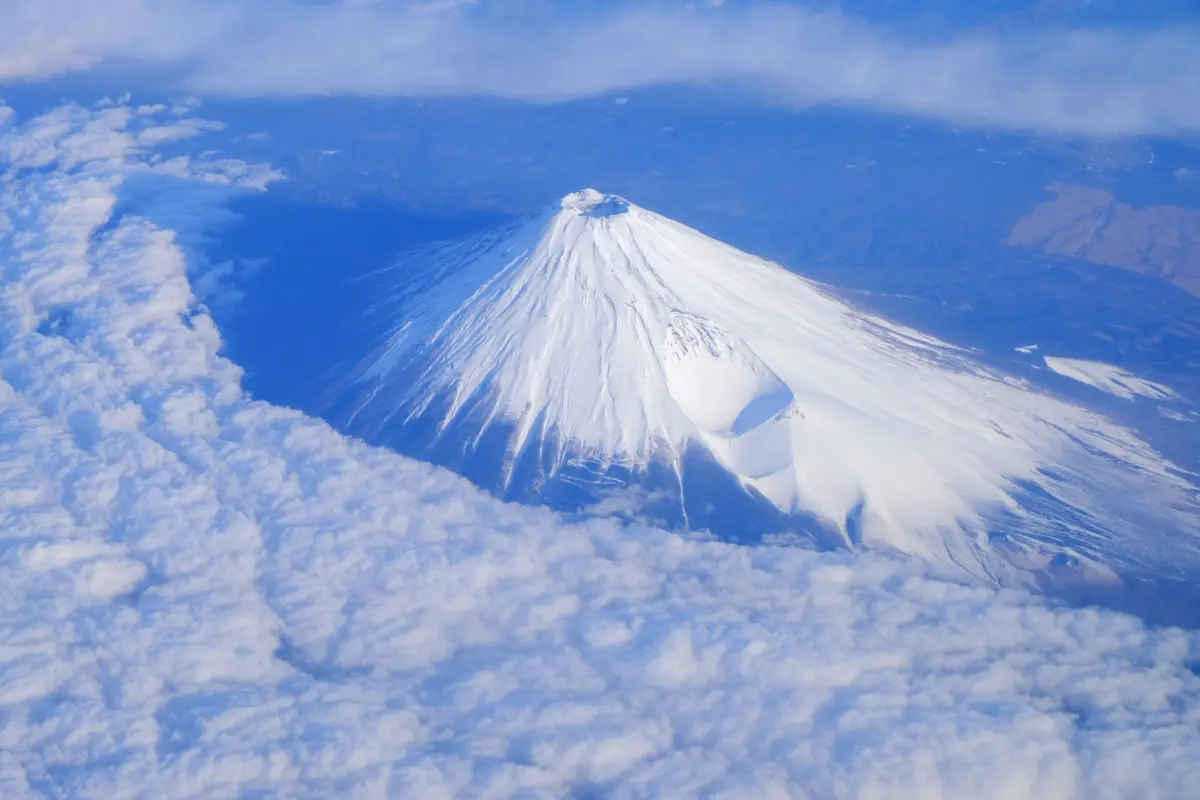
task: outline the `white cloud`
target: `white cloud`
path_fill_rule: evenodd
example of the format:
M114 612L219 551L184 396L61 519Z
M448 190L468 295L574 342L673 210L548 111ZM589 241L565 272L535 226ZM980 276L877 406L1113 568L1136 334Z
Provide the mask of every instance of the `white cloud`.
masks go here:
M455 3L313 3L285 0L248 4L219 0L118 0L100 5L89 0L17 0L0 37L0 80L37 79L118 60L168 66L181 84L196 91L248 95L351 93L374 95L483 94L538 101L563 99L663 83L731 80L746 83L792 103L840 103L979 125L1097 135L1172 134L1200 129L1200 33L1194 28L1151 30L1045 30L975 31L938 41L916 41L844 16L763 2L725 7L659 7L649 11L618 4L601 13Z
M1051 607L1029 595L951 585L884 557L822 554L778 547L744 548L600 521L571 525L547 511L500 504L449 473L344 438L319 421L246 398L235 366L221 357L219 335L189 290L184 252L172 233L130 213L109 221L122 183L152 167L153 156L139 151L130 114L69 109L16 128L0 138L1 210L16 221L0 238L0 437L0 787L5 797L239 796L560 797L568 794L618 797L1173 798L1187 796L1200 778L1200 679L1192 671L1200 638L1112 613Z

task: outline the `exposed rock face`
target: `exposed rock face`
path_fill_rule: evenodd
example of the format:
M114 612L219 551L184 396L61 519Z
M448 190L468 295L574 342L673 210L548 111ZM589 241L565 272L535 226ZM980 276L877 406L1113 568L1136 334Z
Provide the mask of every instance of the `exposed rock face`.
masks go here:
M1037 245L1048 253L1073 257L1105 265L1119 267L1163 278L1191 293L1200 296L1200 209L1163 205L1138 209L1119 201L1107 191L1068 184L1055 184L1048 187L1056 197L1039 205L1016 223L1008 239L1009 245Z

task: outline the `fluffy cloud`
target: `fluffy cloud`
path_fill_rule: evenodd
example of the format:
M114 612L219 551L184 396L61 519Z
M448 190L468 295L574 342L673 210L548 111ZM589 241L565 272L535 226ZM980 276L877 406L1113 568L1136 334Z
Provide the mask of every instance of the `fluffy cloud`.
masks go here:
M154 127L178 123L170 113L68 108L9 130L1 139L0 437L0 787L5 797L271 796L530 797L777 797L1176 798L1200 782L1200 679L1192 670L1200 639L1112 613L1051 607L1031 595L938 583L899 561L770 547L746 548L599 521L570 525L550 512L501 504L446 472L344 438L319 421L246 398L237 368L221 356L219 334L188 286L186 253L172 232L134 214L113 215L124 185L163 167L137 143L166 137ZM261 185L263 171L204 162L170 169L198 181Z
M138 62L168 67L176 82L196 91L249 95L351 93L376 95L483 94L538 101L571 98L653 84L729 80L748 84L793 104L841 103L970 124L1097 135L1172 134L1200 129L1200 34L1195 29L1131 30L1012 30L1007 33L975 31L931 42L904 38L843 15L811 12L799 6L758 3L696 8L667 4L639 10L620 3L601 11L568 12L544 7L407 2L325 3L278 0L249 4L220 0L116 0L103 4L82 0L16 0L0 36L0 80L36 79L113 62Z

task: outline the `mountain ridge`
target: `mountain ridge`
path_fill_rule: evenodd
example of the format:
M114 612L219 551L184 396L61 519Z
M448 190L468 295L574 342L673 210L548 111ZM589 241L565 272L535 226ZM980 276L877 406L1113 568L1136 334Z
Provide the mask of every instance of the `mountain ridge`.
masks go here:
M396 321L382 343L345 382L350 430L404 447L404 431L420 419L436 428L433 441L455 428L465 458L488 443L504 447L502 493L510 492L518 478L539 487L574 469L596 475L597 498L603 498L603 475L621 473L619 484L634 483L656 463L673 475L686 521L684 453L703 449L742 489L784 514L818 521L840 546L894 549L986 579L1066 559L1094 576L1141 566L1200 562L1193 521L1194 491L1168 463L1127 429L983 367L958 348L851 307L828 289L613 195L585 189L513 226L437 248L382 275L387 294L380 305ZM1171 549L1166 530L1188 534Z

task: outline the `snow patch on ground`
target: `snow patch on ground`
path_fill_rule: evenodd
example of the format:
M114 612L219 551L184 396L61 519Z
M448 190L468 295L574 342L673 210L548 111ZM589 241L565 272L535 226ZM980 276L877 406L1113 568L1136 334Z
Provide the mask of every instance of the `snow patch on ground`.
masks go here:
M1177 394L1166 386L1139 377L1121 368L1100 362L1047 356L1044 359L1047 367L1056 373L1125 399L1131 400L1138 396L1163 400L1175 398Z
M207 313L189 289L185 256L172 232L133 216L111 219L122 182L157 162L129 135L130 117L77 109L29 121L0 138L1 209L18 223L0 236L0 436L0 794L7 798L245 797L768 797L1179 798L1200 783L1200 680L1194 671L1200 640L1181 630L1151 629L1122 614L1050 607L1029 594L945 584L884 556L821 554L779 547L749 549L599 521L571 525L547 511L500 504L453 475L343 437L319 421L247 398Z

